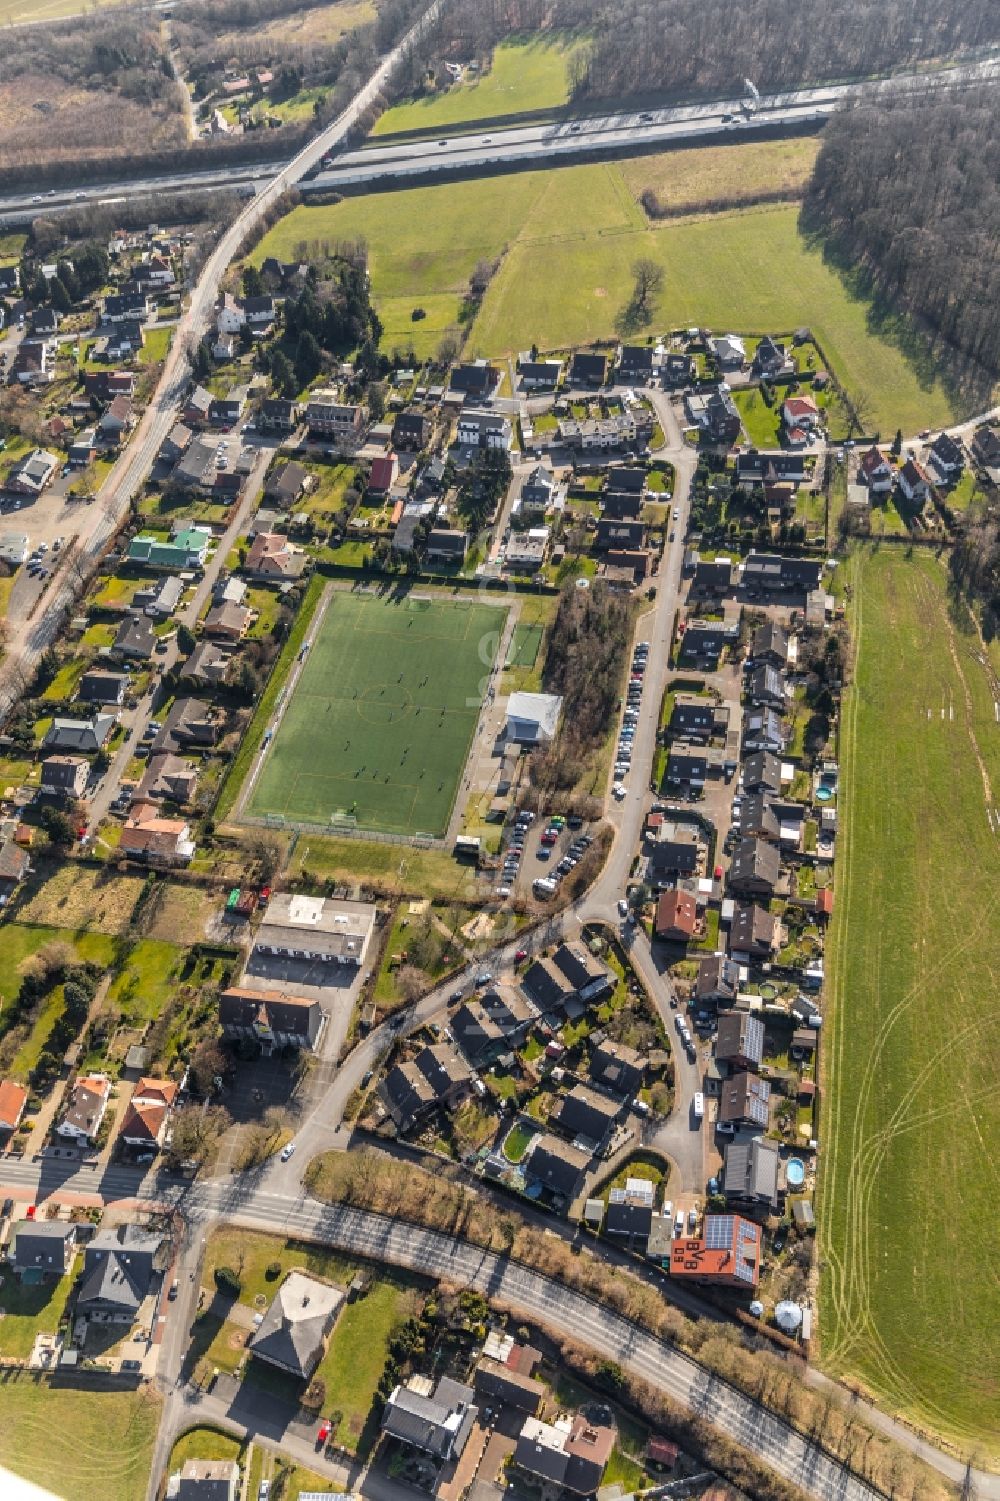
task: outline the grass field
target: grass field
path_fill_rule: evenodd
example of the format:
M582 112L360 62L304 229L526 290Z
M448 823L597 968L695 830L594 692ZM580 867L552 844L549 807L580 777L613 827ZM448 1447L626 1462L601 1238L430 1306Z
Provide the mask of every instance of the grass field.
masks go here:
M819 136L805 136L771 140L750 140L634 158L621 164L624 180L637 200L645 190L653 191L663 207L677 209L726 199L738 201L772 191L804 192L819 149Z
M1000 1456L1000 1383L995 1338L1000 1316L992 1226L998 1187L1000 1017L1000 834L986 819L1000 797L1000 738L994 717L1000 649L990 658L964 611L949 607L944 572L935 558L890 550L855 554L848 568L858 663L843 715L837 893L828 981L831 1014L824 1032L825 1102L820 1207L822 1356L828 1368L869 1385L889 1408L954 1439L964 1454Z
M359 827L385 832L443 834L478 718L485 676L493 659L505 614L499 608L400 594L379 598L332 590L326 612L314 634L306 661L245 808L252 815L280 814L288 819L324 824L339 811L354 817Z
M148 1483L155 1435L160 1413L159 1400L149 1385L136 1392L105 1392L88 1390L84 1384L54 1387L36 1373L6 1371L2 1387L3 1421L0 1425L0 1464L42 1487L74 1501L143 1501Z
M471 121L545 111L564 105L569 98L569 61L581 42L559 34L509 40L496 47L492 65L486 73L422 98L405 101L383 113L372 132L375 136L462 126Z
M65 1276L56 1281L50 1279L33 1285L22 1284L11 1268L5 1272L0 1280L0 1306L5 1311L0 1323L0 1356L26 1360L30 1356L36 1335L40 1333L56 1334L74 1282L73 1276Z
M667 278L654 321L657 328L702 325L754 333L809 325L847 390L868 400L872 425L886 431L944 425L961 410L939 377L926 375L925 363L908 352L906 333L879 332L868 303L854 294L839 274L799 232L797 204L782 204L652 223L645 218L626 177L636 165L628 162L580 166L348 199L335 206L297 207L254 250L255 263L272 254L288 260L302 241L363 239L368 243L375 297L384 325L385 348L413 346L417 357L434 353L444 330L455 328L470 274L480 258L501 260L467 340L466 353L501 356L537 343L543 349L566 348L615 334L615 319L631 295L632 265L641 256L662 264ZM413 324L410 314L419 305L426 319Z
M84 0L0 0L0 23L7 25L57 20L95 10L111 4L123 3L123 0L102 0L101 5L93 5Z

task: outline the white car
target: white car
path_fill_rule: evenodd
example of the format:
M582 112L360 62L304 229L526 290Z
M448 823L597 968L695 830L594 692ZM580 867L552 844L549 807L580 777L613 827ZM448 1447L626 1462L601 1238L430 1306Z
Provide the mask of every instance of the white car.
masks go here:
M287 1144L282 1150L280 1154L280 1158L281 1162L286 1162L291 1158L295 1151L296 1147L294 1141Z
M612 792L616 800L620 802L626 797L627 791L624 785L620 781L613 786Z
M620 917L625 918L628 914L629 909L627 900L624 898L619 898L617 905L618 913Z

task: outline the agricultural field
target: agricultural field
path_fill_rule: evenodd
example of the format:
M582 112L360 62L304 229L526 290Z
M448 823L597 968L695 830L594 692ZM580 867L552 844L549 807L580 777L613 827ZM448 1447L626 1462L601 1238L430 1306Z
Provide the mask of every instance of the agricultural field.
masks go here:
M332 590L324 616L313 632L312 645L244 810L254 816L276 815L322 825L341 813L361 828L398 833L443 835L478 719L484 683L505 617L500 608L407 594L377 597Z
M35 1372L7 1370L3 1390L4 1420L0 1427L0 1465L48 1490L77 1501L140 1501L146 1492L160 1410L159 1399L149 1384L136 1391L92 1391L77 1385L54 1386Z
M383 113L372 132L375 137L407 132L435 131L464 126L473 121L542 113L566 104L569 97L569 63L583 42L563 34L547 34L506 41L495 49L491 67L482 75L476 74L445 89L420 98L404 101Z
M615 335L615 321L631 295L631 267L640 256L662 264L667 276L657 315L649 330L696 324L751 333L810 326L823 353L849 392L866 403L872 425L886 432L947 424L960 410L943 381L907 352L907 330L880 332L869 303L854 293L816 246L799 233L797 204L779 204L651 223L635 200L629 181L635 162L588 165L348 199L335 206L295 208L253 251L256 264L269 254L288 260L303 241L365 239L369 247L374 295L385 329L384 348L412 348L417 357L433 354L444 332L456 330L470 274L479 259L500 262L466 341L466 355L502 356L537 343L541 349L562 349Z
M949 602L946 574L935 558L868 549L855 552L847 567L857 659L841 730L841 815L836 876L837 898L829 956L820 1196L822 1361L829 1370L870 1388L885 1406L946 1436L979 1461L1000 1456L1000 1385L996 1380L995 1335L999 1314L992 1236L1000 1110L995 1082L1000 1065L997 1020L1000 973L997 909L1000 904L1000 746L995 719L1000 651L984 645L968 613Z

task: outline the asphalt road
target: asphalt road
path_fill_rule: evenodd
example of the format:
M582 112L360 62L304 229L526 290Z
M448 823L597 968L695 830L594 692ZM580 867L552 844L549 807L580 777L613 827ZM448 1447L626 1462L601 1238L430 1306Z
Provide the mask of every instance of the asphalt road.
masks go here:
M998 78L1000 63L994 58L928 73L902 74L882 81L842 83L764 96L753 118L744 118L737 98L650 110L566 117L557 122L504 129L501 123L494 128L390 145L376 139L361 149L338 157L331 168L300 184L303 192L312 193L394 179L503 166L518 166L597 154L624 155L661 146L776 129L808 129L825 121L841 101L867 89L895 90L913 85L944 86ZM265 193L273 177L274 165L267 162L123 180L115 178L46 194L17 192L0 197L0 222L22 223L46 212L115 197L205 191L245 184ZM312 144L322 143L310 166L335 150L340 135L335 124Z
M378 1264L394 1264L477 1291L616 1362L701 1416L819 1501L873 1501L876 1493L759 1403L737 1391L668 1344L639 1329L618 1314L536 1272L455 1238L355 1209L323 1205L301 1193L277 1193L245 1176L228 1184L205 1182L182 1188L143 1183L137 1197L182 1205L186 1223L186 1237L172 1272L182 1284L176 1303L168 1304L159 1378L167 1396L149 1483L151 1497L178 1428L190 1420L186 1390L179 1379L198 1283L196 1273L208 1229L220 1221L239 1227L307 1238L362 1255ZM62 1192L90 1181L97 1192L137 1196L134 1171L85 1169L62 1181ZM21 1186L40 1176L37 1164L3 1164L4 1186ZM54 1176L47 1166L41 1182Z

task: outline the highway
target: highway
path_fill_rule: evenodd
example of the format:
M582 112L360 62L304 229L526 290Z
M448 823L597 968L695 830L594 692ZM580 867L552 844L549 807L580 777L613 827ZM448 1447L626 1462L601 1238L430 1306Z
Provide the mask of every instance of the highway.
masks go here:
M926 74L908 73L877 82L850 82L763 96L754 116L743 116L740 99L733 98L638 111L564 117L558 121L505 128L502 123L459 134L395 142L374 138L361 149L338 155L330 167L309 178L296 177L301 192L309 194L424 177L563 162L594 156L620 156L702 140L733 139L752 133L807 130L822 124L842 101L867 90L896 90L917 85L937 87L994 80L1000 75L1000 61L991 58ZM125 197L213 191L230 187L263 194L274 180L275 164L264 162L122 180L114 178L44 194L16 192L0 196L0 223L24 223L44 213ZM295 160L311 155L310 167L333 153L344 132L337 121Z

